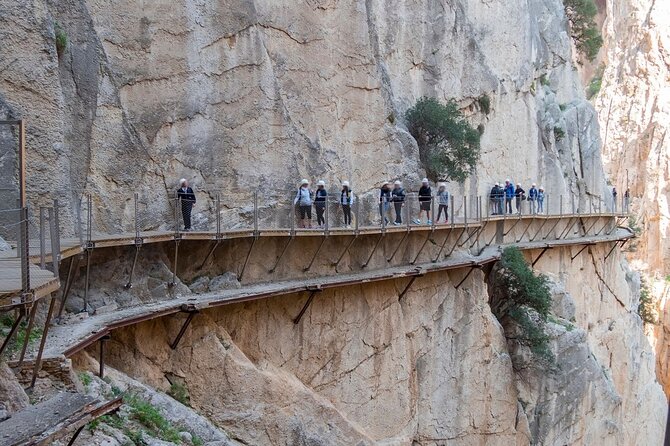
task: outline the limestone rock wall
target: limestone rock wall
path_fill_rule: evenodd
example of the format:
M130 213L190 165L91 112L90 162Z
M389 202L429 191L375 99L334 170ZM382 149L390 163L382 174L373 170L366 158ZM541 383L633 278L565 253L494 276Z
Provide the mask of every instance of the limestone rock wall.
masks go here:
M323 178L335 187L347 178L361 194L385 179L403 178L412 189L422 175L416 145L401 120L405 111L422 94L457 100L474 125L483 125L482 161L464 188L454 184L452 190L480 195L506 176L525 185L532 181L541 182L556 201L559 194L605 198L597 125L592 107L583 100L579 78L574 68L561 0L465 1L435 2L412 0L338 2L332 1L161 1L153 2L82 0L16 2L3 0L0 90L0 103L6 115L29 119L29 184L33 200L46 200L47 191L59 191L72 210L82 187L94 192L94 212L100 230L118 226L130 217L132 192L139 189L151 215L159 221L170 215L169 199L179 177L188 177L202 194L199 209L209 210L215 191L230 192L230 201L245 201L244 189L261 187L284 197L300 177ZM56 22L69 38L66 50L58 56L54 42ZM486 115L476 100L486 94L491 100L491 112ZM5 163L5 173L12 174L12 162ZM564 130L565 137L556 139L556 128Z
M417 280L404 298L397 300L407 279L323 291L316 297L298 325L292 322L308 298L301 294L223 307L198 314L176 352L169 349L167 342L180 327L181 318L165 318L115 332L108 346L109 364L155 388L168 389L167 376L183 378L193 407L246 444L396 444L400 445L475 444L660 444L663 435L666 411L664 395L654 376L654 357L634 310L637 300L618 260L601 261L607 253L605 247L598 247L571 262L569 249L556 249L540 262L540 269L550 274L555 283L555 322L551 324L552 345L558 359L558 372L514 370L503 331L489 308L484 273L475 271L459 290L453 289L465 271L427 275ZM600 275L620 277L612 282L591 279Z
M629 186L632 198L632 211L643 234L630 256L633 267L650 277L649 285L653 295L659 300L661 325L653 330L658 358L658 375L670 395L670 375L668 371L668 328L670 324L668 284L666 278L670 272L670 246L668 242L670 215L668 208L668 179L670 175L670 143L666 138L670 120L670 30L667 25L670 18L670 3L647 0L626 0L622 1L607 1L607 19L605 25L605 69L602 87L595 104L599 116L605 165L613 183L622 192Z

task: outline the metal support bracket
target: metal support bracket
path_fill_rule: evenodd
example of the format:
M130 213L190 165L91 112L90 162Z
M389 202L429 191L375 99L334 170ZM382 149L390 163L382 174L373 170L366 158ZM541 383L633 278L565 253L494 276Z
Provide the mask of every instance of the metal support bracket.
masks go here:
M318 248L311 259L311 260L308 265L304 268L303 267L303 272L306 272L310 270L313 265L314 262L321 250L328 236L324 234L318 247Z
M587 244L583 246L575 255L571 256L571 261L574 261L575 258L581 254L584 250L590 246L592 246L595 244Z
M242 270L238 276L238 281L240 281L241 282L245 271L246 271L247 266L250 259L251 254L256 243L258 239L258 237L253 237L252 242L247 254L243 265Z
M89 290L90 268L90 264L93 250L94 246L94 243L89 241L87 244L85 252L86 252L86 273L85 278L84 301L84 305L83 312L88 312L88 298Z
M478 232L481 228L480 227L476 227L471 233L469 232L468 231L468 236L463 242L458 245L458 247L463 247L474 235L478 233Z
M544 237L541 239L546 240L549 236L553 231L554 231L558 224L562 219L563 218L555 218L555 220L556 220L554 224ZM570 218L571 220L571 217Z
M17 330L24 316L24 311L22 310L17 317L8 334L4 340L2 346L0 346L0 356L4 352Z
M441 255L445 248L448 241L453 230L452 228L448 228L448 231L442 244L441 245L437 255L432 261L432 263L435 263L440 259Z
M599 236L603 230L609 226L611 222L611 220L608 220L599 231L598 231L593 235L598 236ZM612 227L612 229L608 232L605 233L608 235L610 235L617 227L616 221L615 223Z
M106 334L99 339L100 345L99 343L100 348L99 357L99 376L101 379L104 378L105 352L105 342L111 339L111 334Z
M296 317L293 322L297 325L301 320L304 314L308 308L311 304L315 296L318 292L323 291L320 289L312 289L309 296L298 315Z
M553 249L552 248L551 246L547 246L543 248L543 249L536 259L532 262L531 266L534 267L536 264L549 249Z
M216 249L220 244L223 239L224 238L219 237L217 233L217 237L215 242L211 249L208 252L208 253L201 264L200 268L202 269L211 256L212 256Z
M412 276L407 284L404 288L403 291L399 294L398 301L401 301L403 298L407 293L413 284L416 279L423 276L423 274L419 274L421 275L416 275Z
M175 350L182 338L195 315L200 312L194 307L183 308L181 312L187 312L188 315L176 337L172 343L170 343L170 349Z
M433 227L430 232L428 234L421 247L414 258L409 264L414 265L418 259L421 254L427 243L431 238L432 234L433 236L434 229Z
M333 263L333 265L337 270L337 268L347 252L348 252L350 248L358 237L358 233L355 233L355 234L349 242L346 247L339 256L337 261Z
M458 245L461 238L467 229L468 228L463 228L461 232L458 236L454 244L451 249L445 256L445 257L449 257L454 251L455 249Z
M460 287L467 279L475 269L481 269L482 265L477 264L473 264L465 275L461 280L455 287L455 289L459 289Z
M365 263L360 266L363 268L367 267L378 247L385 235L384 232L382 232L376 242L373 249L367 259Z
M528 231L529 227L530 229L531 224L535 222L535 217L533 217L531 216L530 220L525 229L521 235L516 241L518 243L521 241Z
M176 284L178 265L179 243L180 245L181 238L180 234L175 234L175 249L174 264L172 278L171 282L168 283L168 287L171 288L175 286Z
M130 272L128 281L124 286L124 288L128 289L132 288L132 281L136 265L138 260L140 249L142 245L141 238L139 245L136 240L134 257Z
M42 357L45 345L46 340L51 322L52 317L55 306L56 299L52 297L49 307L41 339L34 366L31 382L29 389L33 389L35 385L38 375L42 365Z
M295 237L291 235L288 240L286 244L284 246L273 267L269 270L269 273L273 273L276 270L280 263L284 255L287 251L289 247L289 246L293 241Z
M37 299L33 304L29 315L28 324L24 337L24 341L20 355L18 365L19 369L21 367L24 361L25 355L29 342L35 318L36 312L41 301Z
M594 227L597 222L598 222L599 218L594 218L594 222L587 228L584 229L584 235L587 236L589 231ZM593 234L596 235L598 234Z
M507 236L515 227L522 219L520 214L517 219L514 223L507 231L503 233L503 237Z
M70 260L68 268L68 275L67 275L62 294L61 301L57 318L59 322L62 316L72 284L74 280L74 267L75 261L78 265L80 257L78 256L73 256Z
M389 264L393 259L401 246L408 236L410 232L406 230L403 236L390 257L386 259Z
M612 254L617 247L619 243L619 241L616 241L613 246L605 257L603 261L606 261L608 257Z
M540 234L543 228L548 220L547 218L544 218L542 223L540 226L540 227L533 237L530 238L531 243L533 241L534 241L536 237Z

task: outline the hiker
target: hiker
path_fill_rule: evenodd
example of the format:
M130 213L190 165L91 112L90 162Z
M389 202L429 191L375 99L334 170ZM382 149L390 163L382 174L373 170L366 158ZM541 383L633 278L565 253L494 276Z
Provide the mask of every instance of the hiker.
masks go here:
M505 204L505 213L512 214L512 200L515 194L515 190L514 186L508 178L505 182L504 192Z
M612 188L613 204L613 209L615 213L617 210L617 196L618 194L615 186Z
M538 209L538 213L543 213L544 211L543 204L545 196L545 192L543 186L540 186L537 195Z
M311 212L312 202L312 193L309 189L309 181L306 179L302 179L300 186L294 199L294 205L297 206L299 215L299 228L311 228L311 222L312 216Z
M418 193L418 198L420 207L419 212L418 219L414 220L414 224L421 224L421 219L422 211L426 213L427 224L431 225L432 223L430 214L432 197L432 191L427 178L423 178L421 187Z
M490 209L491 215L497 215L498 213L498 201L499 187L499 183L495 183L490 192L489 198L490 202Z
M184 231L191 231L191 218L192 208L196 201L196 198L192 188L189 185L187 180L182 178L180 181L180 187L177 191L177 198L181 205L181 209L184 225Z
M497 194L498 208L498 212L499 216L504 214L505 204L505 189L501 184L503 183L498 183L499 185Z
M327 192L325 188L325 183L322 179L317 182L317 189L315 193L315 197L314 202L315 207L317 216L317 228L323 228L325 224L325 219L324 215L326 208Z
M514 193L515 197L516 212L519 214L523 213L522 212L522 201L526 200L525 190L520 186L522 185L517 183L516 188Z
M402 224L402 209L406 196L405 191L402 185L401 181L397 180L394 183L394 187L391 193L392 197L391 199L394 205L395 211L395 218L394 225L398 226Z
M341 192L340 203L342 207L344 218L344 224L345 228L349 228L351 224L351 207L354 202L354 196L350 188L348 180L342 183L342 188Z
M533 183L530 190L529 191L528 195L528 199L530 206L530 210L531 214L536 214L536 206L537 196L538 192L535 183Z
M630 196L629 189L626 189L625 193L624 194L624 202L622 211L626 213L628 212Z
M384 182L380 190L379 206L379 210L381 219L381 225L384 226L388 223L388 218L385 216L387 215L391 199L391 191L389 186L391 182Z
M438 188L437 197L439 206L438 209L438 214L436 219L436 223L439 223L440 218L443 212L445 217L445 223L448 223L448 215L449 195L446 189L446 183L440 183Z

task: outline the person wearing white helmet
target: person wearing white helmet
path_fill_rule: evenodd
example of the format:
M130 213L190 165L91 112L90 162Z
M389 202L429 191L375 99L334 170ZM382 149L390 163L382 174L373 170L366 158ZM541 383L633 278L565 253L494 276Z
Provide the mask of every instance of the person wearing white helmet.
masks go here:
M496 182L492 188L490 192L489 198L490 204L490 209L491 215L497 215L500 213L499 208L499 200L500 188L500 184Z
M420 206L418 218L414 220L414 224L421 224L422 211L426 213L426 220L428 225L432 224L430 213L431 208L432 196L432 192L428 178L423 178L421 187L418 193L419 208Z
M311 222L312 216L311 212L312 202L312 193L309 187L309 182L307 179L303 179L300 184L298 191L294 199L294 205L298 207L299 221L299 228L311 228Z
M525 190L522 187L520 183L517 183L516 188L514 193L515 195L515 200L516 212L519 214L523 213L522 212L522 202L527 199L526 198Z
M514 185L509 179L505 179L504 193L505 207L504 212L511 214L513 213L512 206L512 200L515 194L515 189Z
M531 214L536 214L536 204L538 191L535 183L532 183L532 185L528 193L528 199L530 207L530 210Z
M395 218L394 225L398 226L402 224L402 208L405 201L406 194L401 182L402 181L396 180L394 183L394 187L391 193L395 211Z
M315 194L315 198L314 202L317 216L317 222L318 228L323 228L325 224L325 219L324 215L326 208L327 192L325 188L325 181L319 180L317 183L317 189Z
M538 213L543 213L544 211L543 205L545 196L545 192L543 186L541 185L538 190L537 198L538 204Z
M340 199L340 204L341 204L344 217L344 225L346 229L351 226L352 219L351 218L351 207L353 204L355 199L351 189L348 181L343 181Z
M182 178L180 181L180 186L177 191L177 195L178 201L181 205L181 211L183 219L184 225L184 231L191 231L191 220L192 208L196 201L196 198L192 188L189 185L186 179Z

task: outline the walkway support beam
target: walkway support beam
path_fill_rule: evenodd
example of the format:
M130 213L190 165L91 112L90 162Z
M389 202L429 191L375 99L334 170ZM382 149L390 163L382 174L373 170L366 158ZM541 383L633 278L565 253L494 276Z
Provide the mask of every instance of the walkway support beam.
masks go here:
M289 238L287 242L284 246L274 265L269 271L269 273L274 273L274 272L280 264L281 260L288 249L290 244L292 243L295 238L293 234L289 237Z
M23 310L21 310L10 330L10 331L0 347L0 356L4 352L17 330L24 316Z
M28 324L24 337L24 341L20 355L19 360L18 367L20 368L24 361L25 355L29 342L36 314L39 304L42 300L36 300L33 304L29 315Z
M40 344L34 366L33 373L29 389L33 389L35 385L38 375L42 365L42 357L45 345L46 340L51 322L56 300L54 297L52 297L47 315L45 322L43 333L41 339Z
M543 249L536 259L533 261L531 266L534 267L536 264L549 249L553 249L551 248L553 247L547 246L543 248Z
M176 337L172 343L170 343L170 348L175 351L177 347L182 338L195 315L198 314L199 311L195 309L187 309L188 315Z
M468 278L475 269L481 269L482 267L481 265L477 264L473 264L465 275L461 280L455 287L455 289L459 289L460 287Z
M315 289L311 290L310 294L307 300L299 313L293 321L295 325L299 324L303 316L308 308L311 304L316 294L322 290L320 289Z
M409 264L414 265L418 259L421 254L427 243L431 238L431 235L432 237L434 231L434 227L433 227L426 237L421 247L414 258Z
M361 265L362 269L363 268L367 267L377 249L385 234L384 230L382 232L378 238L370 254L364 264Z
M105 345L106 341L111 340L111 335L107 334L100 338L99 343L99 349L100 347L99 356L99 376L101 379L104 378L105 354Z
M326 234L324 234L318 247L316 251L312 257L307 267L303 268L303 272L306 272L310 270L313 265L314 262L321 250L327 238Z

